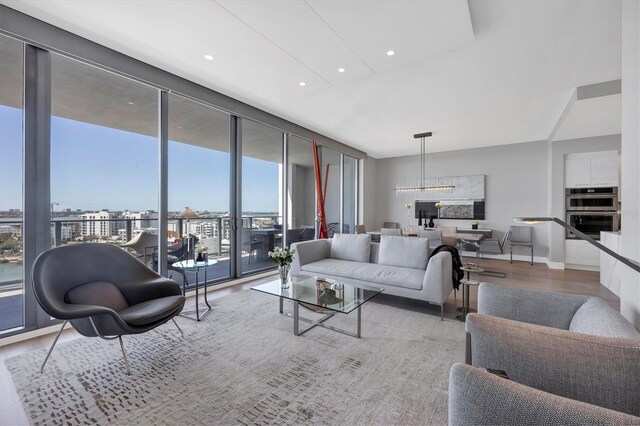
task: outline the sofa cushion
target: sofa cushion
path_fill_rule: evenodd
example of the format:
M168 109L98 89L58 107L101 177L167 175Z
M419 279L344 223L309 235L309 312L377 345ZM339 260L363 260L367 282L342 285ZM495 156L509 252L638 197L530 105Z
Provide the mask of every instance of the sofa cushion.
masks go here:
M102 281L91 282L75 287L67 292L65 296L65 301L70 304L82 304L107 307L115 311L119 311L128 307L129 305L122 293L113 283Z
M576 312L571 321L569 328L570 331L605 337L631 338L640 339L640 333L634 328L632 324L600 298L592 297L585 302Z
M370 252L371 236L368 234L334 234L331 245L330 254L330 258L358 262L369 262Z
M382 236L379 251L378 264L426 270L429 254L428 239L391 236Z
M399 287L417 290L421 290L423 283L425 274L425 270L358 262L354 262L335 259L324 259L319 261L302 266L301 271L318 276L328 275L369 282L373 284L384 284Z

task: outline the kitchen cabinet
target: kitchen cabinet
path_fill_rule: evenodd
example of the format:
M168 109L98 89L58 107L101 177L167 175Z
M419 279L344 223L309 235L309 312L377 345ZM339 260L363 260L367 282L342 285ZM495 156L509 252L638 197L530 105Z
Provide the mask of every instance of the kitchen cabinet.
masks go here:
M597 152L574 154L567 154L565 158L565 188L588 187L619 187L618 158L618 151L604 151L602 152Z
M582 240L571 239L569 240L565 240L565 267L568 269L593 270L591 271L599 270L600 264L600 250L586 241Z

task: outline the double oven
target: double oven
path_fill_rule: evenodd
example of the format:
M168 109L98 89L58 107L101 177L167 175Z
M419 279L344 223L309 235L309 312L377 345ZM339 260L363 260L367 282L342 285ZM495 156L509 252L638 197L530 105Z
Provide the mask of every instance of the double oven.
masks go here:
M565 208L566 212L566 222L573 227L594 239L599 240L601 231L609 231L607 232L619 231L620 227L620 221L618 211L618 187L604 187L602 188L567 188ZM577 239L579 238L567 230L566 235L566 239Z

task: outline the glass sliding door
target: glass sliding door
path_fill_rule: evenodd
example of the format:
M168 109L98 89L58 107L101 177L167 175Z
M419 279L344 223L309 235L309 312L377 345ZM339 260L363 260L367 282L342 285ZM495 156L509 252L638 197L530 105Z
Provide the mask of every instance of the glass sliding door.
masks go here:
M357 222L357 168L358 160L347 155L343 155L343 227L347 233L355 233L355 230Z
M313 147L311 142L294 135L288 135L288 144L287 172L288 178L286 199L287 205L287 245L300 241L315 239L316 196L313 157Z
M149 266L157 268L154 252L157 248L158 188L159 177L158 166L158 91L148 86L63 56L51 53L51 206L53 243L57 245L94 241L117 245L128 243L128 250Z
M268 251L281 244L282 238L283 170L283 132L253 121L242 119L241 124L242 162L241 166L242 174L241 202L242 206L242 226L240 231L241 251L241 274L275 268L275 264L268 257Z
M2 159L0 169L0 333L24 326L24 287L22 226L23 226L23 55L23 43L0 35L0 155Z
M349 230L343 225L342 229L340 228L341 216L341 185L340 180L341 154L337 151L324 146L320 147L321 161L321 171L322 190L324 195L325 205L325 212L328 235L329 239L336 233L349 233Z
M168 172L168 236L170 263L175 260L193 256L194 252L206 250L208 258L218 260L217 264L206 269L207 281L224 279L230 277L230 223L229 219L230 191L230 174L229 115L213 108L170 93L168 115L169 119ZM180 281L184 277L168 264L170 277ZM187 273L186 278L190 284L194 284L195 274ZM198 278L203 281L206 274L200 273Z

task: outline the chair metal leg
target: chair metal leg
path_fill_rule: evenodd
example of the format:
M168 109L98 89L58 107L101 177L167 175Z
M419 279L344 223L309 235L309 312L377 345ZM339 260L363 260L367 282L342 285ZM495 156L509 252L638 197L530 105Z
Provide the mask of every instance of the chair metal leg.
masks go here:
M131 375L128 360L125 349L123 344L122 335L118 336L118 337L120 345L122 351L125 364L126 372L127 375Z
M533 246L531 246L531 260L530 265L533 265L534 261L533 263Z
M183 331L179 326L173 317L171 320L174 324L181 334L181 336L184 340L184 335Z
M46 363L48 360L51 354L53 349L57 343L58 340L64 328L68 322L68 320L65 320L62 325L55 338L44 360L42 364L39 372L42 374Z
M440 305L441 309L441 321L444 321L444 304L442 304Z
M510 262L512 265L513 261L513 256L512 247L510 247Z

